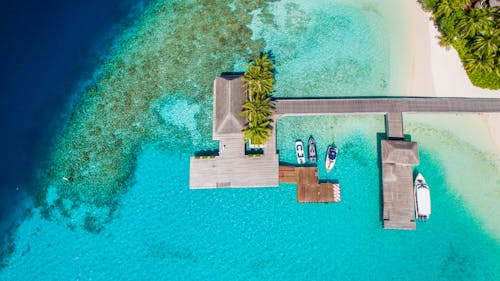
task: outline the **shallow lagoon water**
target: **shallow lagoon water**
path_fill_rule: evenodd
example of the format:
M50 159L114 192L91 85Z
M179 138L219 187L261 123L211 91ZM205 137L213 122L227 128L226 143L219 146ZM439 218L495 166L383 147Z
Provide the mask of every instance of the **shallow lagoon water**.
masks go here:
M372 10L363 9L358 2L350 3L343 1L320 1L316 4L305 1L282 1L271 5L270 11L274 16L273 22L268 22L265 17L260 14L254 18L252 29L254 33L253 38L264 38L267 47L276 57L276 95L282 97L325 96L371 96L388 94L388 81L390 74L390 58L389 37L385 34L383 26L385 19L380 13L381 7L374 5ZM377 2L371 1L372 5Z
M44 219L37 208L25 219L14 234L14 251L0 273L0 280L110 280L126 278L130 280L170 279L175 280L237 279L312 280L338 279L347 280L491 280L500 279L500 248L497 242L483 230L482 225L450 186L450 180L441 159L434 154L430 142L420 147L421 164L417 167L432 185L433 215L427 223L419 223L417 231L388 231L381 228L379 169L377 165L377 134L384 131L384 118L373 116L348 116L284 117L278 121L278 146L281 162L295 162L293 143L297 138L306 141L311 133L318 142L320 163L328 144L333 141L340 147L339 161L334 169L328 176L320 165L320 178L340 181L343 202L336 204L297 204L295 185L285 184L278 188L262 189L188 190L189 158L197 150L217 147L210 137L211 111L202 109L210 105L211 92L204 92L190 84L191 78L171 84L160 82L167 89L151 105L149 118L155 120L155 139L146 138L137 153L137 161L126 191L119 196L110 218L108 209L97 209L82 203L76 207L53 188L48 188L47 203L53 210L51 220ZM328 96L331 92L329 87L309 89L324 80L318 75L305 76L305 84L301 84L301 78L316 65L296 62L309 53L325 54L341 46L332 40L309 46L307 52L301 46L294 55L287 56L279 50L296 50L285 44L281 45L269 38L266 42L276 56L278 69L277 78L285 82L287 75L293 76L294 90L286 94L298 96ZM389 79L388 68L383 60L376 60L371 52L361 54L362 48L352 48L344 57L358 58L366 67L361 72L370 84L356 83L352 92L347 94L348 82L335 80L327 81L343 95L368 93L365 87L375 87L377 94L387 94L381 79ZM350 25L349 30L363 30L371 21L363 17L363 12L342 2L337 9L333 3L327 11L344 11ZM322 11L304 9L306 17L317 21L306 21L307 28L320 29L335 25L334 18L322 18ZM354 36L345 40L367 44L383 44L377 34L345 32ZM91 232L79 226L79 221L94 222L88 218L103 219L104 227ZM233 65L241 65L241 57L236 54L228 59ZM283 95L286 83L277 84L277 95ZM204 73L203 80L213 80L213 73ZM157 47L160 40L151 34L149 38ZM415 141L426 134L415 133ZM316 64L330 67L326 60ZM308 40L297 40L305 46ZM467 154L458 160L467 161ZM66 213L57 211L62 206Z
M333 134L330 128L312 131L310 126L320 121L346 125L341 131L350 137L336 139L340 151L338 164L332 172L332 178L338 179L342 187L342 202L337 204L297 204L295 185L285 184L277 188L258 189L188 190L188 154L179 154L153 146L145 147L139 158L132 185L120 202L111 222L98 235L79 229L71 229L60 223L41 219L37 211L21 225L16 234L17 248L8 267L2 271L2 280L11 280L21 276L26 280L46 279L113 280L126 276L130 280L145 280L161 276L171 280L241 279L256 280L322 280L326 279L369 280L494 280L499 278L500 268L497 262L500 252L498 244L479 227L461 202L447 187L448 183L438 160L425 150L421 150L422 165L417 168L425 174L432 186L434 213L427 223L418 223L417 231L391 231L381 229L379 180L376 151L377 133L383 126L383 118L349 117L317 117L296 119L289 116L279 121L278 129L296 128L279 135L278 143L283 161L294 161L294 155L288 148L288 139L306 138L304 131L316 135L321 154L325 143ZM361 124L354 127L347 126L351 122Z

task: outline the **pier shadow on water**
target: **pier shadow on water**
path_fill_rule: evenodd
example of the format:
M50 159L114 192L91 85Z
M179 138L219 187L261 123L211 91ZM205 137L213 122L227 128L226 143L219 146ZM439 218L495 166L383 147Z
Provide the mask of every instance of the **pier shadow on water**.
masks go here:
M320 184L325 183L338 184L340 183L338 179L320 179L319 182Z
M194 153L195 157L202 157L217 156L219 155L219 151L218 149L215 149L211 150L203 150L197 151Z
M312 163L308 162L304 164L290 163L291 162L281 161L279 163L280 166L286 166L303 167L317 167L318 164L316 163Z

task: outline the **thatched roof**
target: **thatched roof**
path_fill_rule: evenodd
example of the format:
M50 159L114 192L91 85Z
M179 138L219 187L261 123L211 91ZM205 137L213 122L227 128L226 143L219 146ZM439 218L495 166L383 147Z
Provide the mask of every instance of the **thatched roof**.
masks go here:
M240 134L245 122L245 118L240 115L243 103L245 102L245 95L243 87L242 89L243 82L241 78L243 75L224 75L226 76L217 77L214 82L214 95L213 134L215 138L220 135L235 134Z
M419 164L419 160L418 147L416 142L399 141L389 140L382 140L382 163L391 163L405 165L415 165Z

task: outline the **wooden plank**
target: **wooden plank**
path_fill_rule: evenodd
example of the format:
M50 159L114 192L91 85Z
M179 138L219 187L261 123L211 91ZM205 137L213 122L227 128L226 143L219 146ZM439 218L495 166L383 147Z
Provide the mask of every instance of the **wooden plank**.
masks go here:
M340 202L340 187L338 184L324 183L319 184L317 167L304 167L284 166L280 166L280 182L292 183L291 182L297 183L297 200L301 203L317 203Z
M228 187L275 187L279 185L279 160L277 155L274 157L269 157L249 158L245 156L241 157L216 157L212 159L197 159L192 157L190 161L190 188L205 188Z
M400 112L389 112L385 115L386 123L386 131L389 139L402 139L404 138L403 129L403 124L402 113Z
M383 140L381 145L382 149L382 155L388 156L382 158L383 201L383 216L384 228L389 229L397 229L410 230L416 228L414 217L415 210L414 202L413 181L412 166L418 163L418 155L413 155L416 157L408 157L408 155L419 154L416 150L416 145L410 142L392 141ZM404 157L389 157L392 155L407 155ZM406 148L407 152L404 151Z
M442 113L446 112L451 113L468 113L491 112L500 112L500 98L447 98L431 97L427 98L413 97L408 98L332 98L310 99L275 99L276 115L311 115L342 114L384 114L390 112L413 112Z

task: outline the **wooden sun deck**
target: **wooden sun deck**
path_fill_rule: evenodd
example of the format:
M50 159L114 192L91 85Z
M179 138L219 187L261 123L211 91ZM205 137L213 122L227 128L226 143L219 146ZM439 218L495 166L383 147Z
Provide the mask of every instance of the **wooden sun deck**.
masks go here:
M317 167L306 167L284 166L280 165L279 170L279 181L286 183L297 183L297 198L299 203L319 203L340 202L340 188L339 184L327 183L319 183L318 176L318 171Z
M221 188L262 187L276 187L279 185L278 176L278 170L279 162L278 155L268 155L257 157L242 155L236 156L227 155L218 156L214 158L202 159L197 159L191 156L190 163L190 189Z

